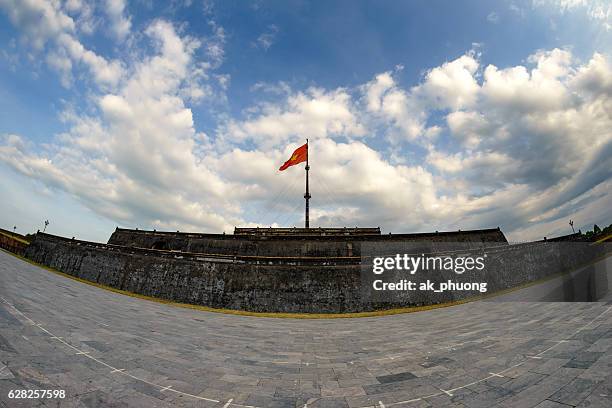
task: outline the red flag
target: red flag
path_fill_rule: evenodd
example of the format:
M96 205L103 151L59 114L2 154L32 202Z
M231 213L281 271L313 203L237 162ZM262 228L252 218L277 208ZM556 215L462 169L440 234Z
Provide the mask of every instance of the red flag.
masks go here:
M295 150L291 156L291 158L284 163L279 169L280 172L286 169L291 166L307 161L308 157L308 144L306 143Z

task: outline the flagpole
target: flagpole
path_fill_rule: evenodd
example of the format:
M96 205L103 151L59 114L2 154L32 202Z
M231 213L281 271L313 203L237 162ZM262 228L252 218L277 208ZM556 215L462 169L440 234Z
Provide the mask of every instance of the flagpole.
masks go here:
M309 200L311 196L309 192L309 170L310 168L308 158L309 154L308 149L308 139L306 139L306 143L307 157L305 169L306 171L306 192L304 196L305 200L305 228L308 229L309 227Z

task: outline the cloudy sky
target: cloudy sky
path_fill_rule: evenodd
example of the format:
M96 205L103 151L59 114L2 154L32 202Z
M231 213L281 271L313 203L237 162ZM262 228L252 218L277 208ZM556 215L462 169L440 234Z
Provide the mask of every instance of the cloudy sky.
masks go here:
M49 232L105 242L115 226L188 231L229 232L236 225L292 226L303 224L303 166L276 171L306 136L311 139L311 226L381 226L386 233L500 227L513 240L518 241L569 233L569 218L581 229L612 222L612 5L606 0L452 1L305 1L99 0L0 0L0 226L24 233L41 229L45 219L50 220Z

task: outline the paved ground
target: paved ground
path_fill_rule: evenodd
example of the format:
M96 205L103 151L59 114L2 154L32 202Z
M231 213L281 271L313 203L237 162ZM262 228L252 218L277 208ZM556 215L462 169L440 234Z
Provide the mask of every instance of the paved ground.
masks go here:
M473 407L612 407L612 302L581 303L539 302L479 302L425 312L375 318L321 320L271 319L225 315L179 308L124 296L71 280L28 264L0 251L0 407L38 406L137 407L310 407ZM66 390L66 399L28 400L8 399L8 392L17 389Z

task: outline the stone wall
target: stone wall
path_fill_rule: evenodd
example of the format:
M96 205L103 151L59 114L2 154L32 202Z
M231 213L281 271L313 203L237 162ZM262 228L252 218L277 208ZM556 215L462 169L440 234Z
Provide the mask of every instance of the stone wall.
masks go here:
M375 301L364 295L360 257L278 257L213 255L145 249L80 241L39 233L26 251L26 256L32 260L76 277L136 293L181 302L220 308L265 312L324 313L356 312L441 303L471 297L478 294L469 292L423 293L405 293L387 302ZM540 242L520 245L501 245L486 250L492 262L485 275L465 275L466 279L489 281L489 293L513 287L573 268L591 259L596 255L579 253L575 255L553 243ZM432 277L423 273L414 277L423 280Z
M17 254L22 255L28 245L28 241L24 238L26 237L4 230L0 230L0 248L4 249Z
M25 255L32 260L76 277L132 292L181 302L204 305L212 307L258 311L325 312L355 311L361 308L357 294L359 289L359 265L354 262L341 259L312 260L236 257L209 257L197 254L181 254L168 251L146 250L72 240L39 233Z

